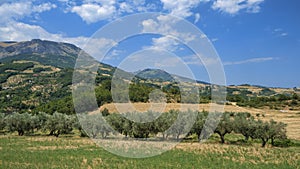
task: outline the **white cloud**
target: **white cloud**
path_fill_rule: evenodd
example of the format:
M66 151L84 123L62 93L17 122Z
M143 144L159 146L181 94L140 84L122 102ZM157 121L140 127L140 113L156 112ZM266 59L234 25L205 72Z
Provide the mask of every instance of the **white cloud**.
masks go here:
M96 3L104 5L114 5L116 2L116 0L83 0L84 3Z
M268 57L264 57L262 58L254 58L240 61L226 62L225 62L222 64L226 66L229 65L237 65L251 63L256 63L268 61L275 60L279 58Z
M163 8L166 10L170 11L170 14L181 17L185 18L190 16L194 14L193 13L191 10L198 6L201 2L207 2L210 0L161 0L161 1L163 4Z
M216 38L212 38L211 41L214 42L218 41L220 39Z
M161 36L163 37L156 38L152 38L152 46L148 47L144 47L144 49L161 50L166 50L171 52L175 52L179 48L179 44L174 38L166 36Z
M195 23L199 22L200 18L200 14L198 13L196 13L195 16L194 24L197 24Z
M187 43L193 41L196 37L192 33L188 32L179 32L178 30L180 26L180 19L171 16L165 15L160 15L155 18L142 21L141 24L143 27L142 32L145 33L151 33L160 34L163 36L159 38L153 38L152 41L152 46L150 47L144 47L146 48L150 48L160 50L168 50L172 52L176 51L181 43Z
M219 62L219 60L214 59L216 58L211 58L202 56L198 57L197 55L189 55L191 56L186 56L182 57L182 58L186 64L191 65L195 65L202 66L207 65L205 66L212 65L213 65ZM223 66L238 65L250 63L257 63L269 61L276 60L279 58L269 57L263 57L261 58L253 58L245 60L239 61L223 62Z
M260 4L265 1L263 0L215 0L212 7L215 10L217 10L231 14L237 14L239 11L244 10L245 10L250 13L256 13L260 11Z
M120 9L119 9L121 13L126 12L127 13L131 13L135 10L132 8L132 6L125 2L121 2L123 3L120 3Z
M288 36L288 33L284 33L286 32L282 33L279 35L283 37L285 36Z
M206 66L213 65L219 62L220 61L215 58L210 57L206 57L202 55L201 56L195 55L188 55L190 56L186 56L182 57L182 58L186 64L191 65Z
M92 23L107 19L111 18L115 13L116 12L116 8L112 5L107 5L105 4L101 6L102 5L94 4L84 4L80 6L76 6L72 8L72 12L77 13L84 21L88 23Z
M8 23L0 26L0 40L5 41L3 40L20 41L29 40L35 38L39 38L43 39L47 38L51 39L55 39L61 35L55 34L51 34L49 33L39 26L26 24L24 23L12 21Z
M57 7L55 4L48 3L44 3L39 5L33 6L32 7L32 12L36 12L41 13L45 11L48 11Z
M102 59L108 61L110 60L113 60L120 59L123 53L124 55L125 51L121 50L113 49L113 50L109 52L109 53L104 56L106 57Z
M75 38L63 38L62 42L63 41L75 44L80 47L87 53L93 57L98 60L103 60L104 55L109 51L109 49L117 44L114 40L110 39L102 38L98 39L94 38L93 39L85 37L77 37Z
M289 35L288 33L281 28L277 28L271 31L271 33L277 37L285 37ZM269 29L268 31L270 31Z
M1 17L0 23L5 23L10 21L20 19L29 16L34 13L41 13L45 11L48 11L54 8L56 8L56 5L51 3L33 4L32 2L28 1L22 1L20 2L4 3L0 5L0 19Z
M128 14L140 12L147 12L152 11L158 8L157 6L150 2L145 3L147 2L144 0L131 0L120 2L119 2L115 0L84 0L82 4L80 5L73 5L69 11L66 12L71 12L75 13L81 17L88 24L97 22L103 20L111 19L115 18L119 16L123 16L124 14Z

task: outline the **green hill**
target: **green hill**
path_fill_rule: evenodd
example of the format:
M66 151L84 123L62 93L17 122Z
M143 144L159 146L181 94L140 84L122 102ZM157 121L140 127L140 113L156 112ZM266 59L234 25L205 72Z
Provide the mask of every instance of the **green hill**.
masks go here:
M44 111L48 113L52 113L56 111L69 114L74 113L73 102L71 93L73 70L78 54L83 51L74 45L66 43L39 40L35 39L30 41L20 42L0 42L0 112L11 113L15 111L20 112L29 112ZM180 88L176 80L181 79L189 85L197 86L199 89L201 103L205 103L210 102L211 91L215 86L199 81L193 81L187 78L169 74L170 73L157 69L146 69L135 73L135 77L129 83L129 97L132 102L148 102L150 93L155 89L162 90L166 95L167 102L173 103L181 101ZM238 86L227 86L227 104L237 104L241 106L247 106L260 108L267 107L273 109L287 109L300 110L300 90L296 88L290 89L261 87L263 86L242 85ZM107 64L99 63L99 68L96 74L95 83L95 92L99 106L103 104L112 102L111 89L111 80L116 68ZM120 70L122 75L121 80L126 81L133 74Z

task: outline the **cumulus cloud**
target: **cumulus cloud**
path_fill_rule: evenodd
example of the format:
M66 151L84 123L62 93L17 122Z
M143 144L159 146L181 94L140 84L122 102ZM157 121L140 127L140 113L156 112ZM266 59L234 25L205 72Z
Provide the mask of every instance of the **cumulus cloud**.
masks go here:
M48 11L52 9L57 7L56 5L51 3L33 4L32 2L28 1L20 1L22 2L18 2L4 3L0 5L0 19L1 17L0 23L5 23L11 20L14 20L23 18L29 16L34 13L41 13L45 11Z
M44 4L34 5L32 7L32 12L36 12L41 13L45 11L48 11L52 9L57 8L57 5L56 4L48 3L42 3Z
M163 15L159 15L154 19L150 19L142 21L141 26L142 24L143 28L142 32L147 33L152 33L150 32L159 33L165 35L172 36L177 38L181 41L185 42L189 42L195 39L195 36L188 32L179 32L178 30L180 26L179 22L182 21L178 18L172 17L173 16Z
M154 4L150 2L145 3L147 2L144 0L131 0L120 2L119 2L115 0L84 0L82 4L80 5L73 5L69 11L67 12L72 12L77 14L78 15L88 24L97 22L103 20L111 19L128 14L139 12L146 12L153 11L158 8Z
M106 4L102 5L94 4L84 4L80 6L76 6L72 8L72 12L77 13L84 21L88 23L92 23L97 22L102 20L111 18L116 11L116 9L114 5L110 5Z
M256 13L260 11L260 5L265 1L263 0L216 0L213 4L212 8L215 10L219 10L219 11L231 14L237 14L239 11L244 10L245 10L250 13Z
M156 38L152 38L152 46L148 46L143 48L145 49L149 49L161 51L162 50L166 50L172 52L176 51L177 50L178 50L180 44L173 38L171 37L165 36L161 36L163 37Z
M47 38L52 39L58 39L56 38L60 35L56 34L51 34L49 33L39 26L35 25L31 25L19 22L11 21L5 25L1 25L0 28L0 40L4 40L19 41L29 40L35 38L39 38L43 39Z
M188 32L178 31L178 30L180 26L180 19L167 15L160 15L155 18L145 20L141 22L142 27L142 32L145 33L153 33L160 34L163 36L161 37L152 39L152 46L148 46L143 48L148 48L160 50L168 50L172 52L178 50L182 42L183 43L187 43L193 41L196 37L192 33Z
M139 12L160 11L167 12L173 15L185 18L192 16L195 16L194 24L198 22L200 18L200 13L193 11L202 3L209 2L213 2L212 8L226 13L235 14L244 8L248 12L253 12L251 13L259 12L260 8L260 4L265 0L158 0L154 1L136 0L121 1L113 0L84 0L80 5L75 3L71 3L65 0L59 0L68 4L68 9L70 9L65 11L75 13L81 17L83 21L89 24L97 22L103 20L115 18L123 15L128 14Z
M207 2L210 0L161 0L161 1L163 4L163 8L166 10L170 11L170 14L181 17L185 18L190 16L194 14L193 13L191 10L198 6L201 2Z

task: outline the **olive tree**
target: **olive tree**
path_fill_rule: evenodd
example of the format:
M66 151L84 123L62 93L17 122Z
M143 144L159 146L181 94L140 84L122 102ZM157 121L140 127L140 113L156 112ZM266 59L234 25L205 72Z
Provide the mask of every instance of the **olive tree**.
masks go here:
M204 128L204 126L208 113L204 111L200 112L198 112L196 121L195 122L190 132L192 134L196 134L200 143L201 140L201 134Z
M129 118L133 120L132 125L132 135L136 138L149 138L150 134L155 135L158 133L158 129L157 127L154 119L159 115L158 113L150 111L146 112L140 113L129 113L126 115L132 118ZM148 122L149 121L151 122Z
M258 120L256 123L255 132L253 133L253 137L257 139L261 139L262 141L262 147L266 147L265 146L270 138L270 124L267 122L263 122L262 120Z
M270 120L269 125L270 123L270 135L271 143L274 147L274 140L277 139L285 139L287 138L286 131L286 127L287 125L281 122L277 122L273 120Z
M155 124L157 132L161 133L162 134L162 138L163 140L168 138L169 134L168 130L172 125L176 119L178 115L178 112L173 110L170 110L170 111L166 113L162 113L160 117L159 118L155 120Z
M32 130L31 115L27 113L21 113L23 114L17 113L13 113L9 115L5 118L5 119L7 127L10 132L14 132L17 131L19 136L23 136L25 133L26 132L31 132Z
M237 113L234 118L234 131L235 133L239 133L243 135L245 137L245 141L248 141L249 137L251 137L255 131L256 129L256 123L253 116L252 117L250 113Z
M107 124L105 120L101 114L94 114L90 115L86 114L87 115L82 115L82 117L80 117L80 123L82 126L82 127L87 135L93 138L95 138L99 135L101 135L102 138L106 138L112 131L111 127Z
M53 135L57 137L61 134L65 134L70 133L73 129L73 124L75 120L75 117L71 115L67 115L60 113L56 112L51 116L49 117L45 124L44 129L50 131L49 135Z
M233 121L230 115L230 113L224 113L220 120L220 121L217 126L214 132L218 134L220 137L222 145L224 142L225 144L225 135L231 133L233 130Z
M196 117L194 117L191 111L186 111L188 112L180 112L177 117L177 118L172 125L166 132L171 135L177 140L181 139L180 138L180 136L188 134L193 126L194 118L196 119Z

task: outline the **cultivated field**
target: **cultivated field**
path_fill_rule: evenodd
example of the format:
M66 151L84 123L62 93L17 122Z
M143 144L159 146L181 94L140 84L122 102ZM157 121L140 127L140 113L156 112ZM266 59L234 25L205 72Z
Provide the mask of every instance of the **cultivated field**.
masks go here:
M271 147L261 148L259 144L254 143L251 145L237 145L233 144L227 145L221 145L212 139L211 141L202 144L198 143L181 143L173 149L158 156L142 159L123 158L112 154L95 145L90 139L64 135L58 138L49 136L31 136L21 137L12 135L6 136L1 135L0 138L0 168L6 169L11 168L15 169L38 168L106 168L108 169L115 168L141 169L139 168L168 168L172 169L177 168L198 169L205 168L244 168L259 169L264 168L277 169L292 169L299 168L300 164L300 147L279 148Z

